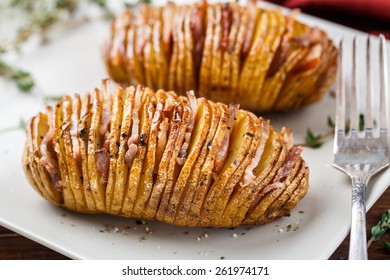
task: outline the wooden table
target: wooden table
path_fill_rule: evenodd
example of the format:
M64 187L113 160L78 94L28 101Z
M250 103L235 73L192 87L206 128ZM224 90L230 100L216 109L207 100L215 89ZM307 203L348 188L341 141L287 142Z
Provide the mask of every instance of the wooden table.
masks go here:
M68 259L68 258L58 253L24 237L0 226L0 259L16 259L43 260L47 259L54 260L59 260ZM369 238L370 234L369 229L378 222L383 212L390 208L390 187L386 191L370 210L367 215L367 220L368 230L367 235ZM390 233L386 233L381 241L375 242L372 243L368 251L368 258L374 260L390 260L390 252L386 250L383 241L384 240L390 241ZM347 237L337 249L330 258L332 260L344 260L348 258L348 251L349 241Z

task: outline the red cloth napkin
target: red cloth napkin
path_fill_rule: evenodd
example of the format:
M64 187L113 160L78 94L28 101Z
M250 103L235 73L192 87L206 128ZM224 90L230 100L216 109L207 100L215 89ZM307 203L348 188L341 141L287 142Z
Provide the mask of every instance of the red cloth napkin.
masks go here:
M317 16L335 22L373 34L383 33L390 40L390 0L266 0L289 8L299 8L303 12Z

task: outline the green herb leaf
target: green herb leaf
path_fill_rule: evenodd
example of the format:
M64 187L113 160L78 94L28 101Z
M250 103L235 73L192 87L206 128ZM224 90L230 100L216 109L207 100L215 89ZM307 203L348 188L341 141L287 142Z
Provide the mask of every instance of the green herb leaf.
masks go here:
M306 144L308 147L317 148L321 147L322 146L324 142L321 139L321 135L316 135L312 132L310 128L306 130L308 131L307 132L305 140L306 140Z
M18 69L12 74L11 79L15 81L19 89L24 92L29 92L34 86L34 81L32 76L30 73L23 70L20 70Z
M390 229L390 209L389 209L383 214L382 214L381 218L376 225L371 228L371 236L368 242L368 247L373 241L377 241L381 239L382 237L386 232L386 231ZM388 246L386 243L386 247Z
M333 120L330 116L327 117L327 121L328 127L329 127L333 129L335 128L335 124Z
M18 87L18 88L24 92L28 92L32 89L34 85L34 81L31 74L27 71L15 68L5 62L0 60L0 76L10 79L14 81Z

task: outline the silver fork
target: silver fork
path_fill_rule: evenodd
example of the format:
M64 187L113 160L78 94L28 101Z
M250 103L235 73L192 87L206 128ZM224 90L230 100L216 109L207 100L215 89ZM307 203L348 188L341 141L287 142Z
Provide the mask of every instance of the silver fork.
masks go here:
M337 79L336 120L336 124L334 146L334 167L346 173L351 178L352 184L352 204L349 259L367 259L366 214L366 191L367 185L372 176L384 170L389 164L389 151L387 121L387 80L388 76L387 72L386 41L383 35L380 35L379 53L380 81L379 89L380 93L379 123L373 118L373 87L371 67L371 52L370 50L371 40L370 36L367 40L366 71L367 80L366 99L364 125L364 129L359 132L360 120L359 108L357 56L357 44L356 37L353 41L352 56L352 83L350 99L350 114L346 117L346 83L344 77L345 67L342 62L344 54L348 53L343 50L343 41L340 42L339 55L339 71ZM346 132L346 121L350 119L349 132ZM379 132L374 133L376 123L379 128Z

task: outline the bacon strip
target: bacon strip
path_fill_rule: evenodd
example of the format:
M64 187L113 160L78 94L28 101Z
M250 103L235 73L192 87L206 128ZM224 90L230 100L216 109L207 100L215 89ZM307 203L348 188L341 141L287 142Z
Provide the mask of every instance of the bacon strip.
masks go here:
M54 112L52 106L47 108L48 113L48 117L49 129L48 131L42 140L40 147L41 155L40 161L47 171L50 177L55 189L58 191L62 191L62 184L59 170L57 164L58 160L55 152L53 143L54 131L53 126L56 125L54 115L53 117Z
M227 156L227 154L229 146L230 136L233 129L233 126L236 119L239 108L239 104L234 104L230 103L228 109L228 113L227 130L225 134L220 148L216 156L215 162L215 166L213 171L216 175L217 174L221 171L224 162Z
M187 92L187 96L190 102L191 114L190 122L187 128L185 136L184 142L180 150L178 155L177 162L180 165L184 165L187 156L187 152L191 138L192 132L195 125L196 116L198 107L197 108L197 103L194 91L193 92L192 90Z
M136 90L135 97L135 104L132 116L132 124L131 135L128 140L127 144L128 146L128 150L126 151L124 161L125 159L125 164L129 167L131 167L132 162L134 158L138 151L139 133L139 127L140 123L139 112L141 106L141 102L142 92L145 90L140 86L138 86Z
M268 138L270 129L269 121L262 121L261 124L262 128L261 129L261 136L260 143L255 153L255 154L250 163L246 169L241 182L242 186L246 186L250 184L256 177L253 173L253 170L256 168L260 161L262 155L264 151L264 148Z

